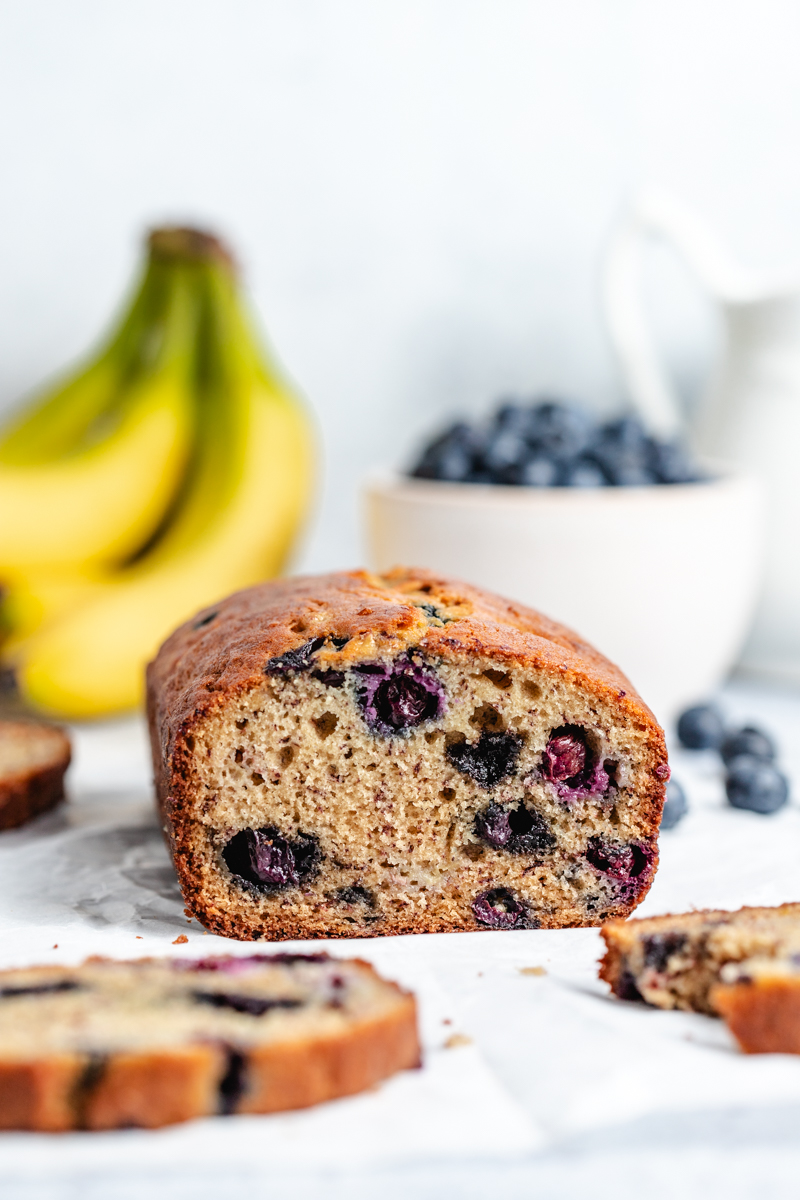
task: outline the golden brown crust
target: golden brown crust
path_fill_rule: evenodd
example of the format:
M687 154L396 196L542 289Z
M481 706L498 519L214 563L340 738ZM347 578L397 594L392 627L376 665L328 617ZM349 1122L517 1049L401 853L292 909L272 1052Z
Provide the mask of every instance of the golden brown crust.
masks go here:
M785 1053L800 1054L800 981L789 979L771 979L728 985L721 984L712 989L710 998L713 1009L723 1017L742 1050L747 1053Z
M154 1128L221 1112L220 1086L230 1064L230 1054L241 1054L242 1092L225 1105L225 1112L259 1114L302 1108L366 1090L402 1070L421 1066L415 997L390 981L380 981L395 998L383 1013L351 1020L343 1031L245 1047L203 1042L101 1055L55 1053L34 1061L0 1060L0 1129L56 1132L76 1129L103 1130L133 1126ZM357 959L344 961L380 979L370 963ZM62 973L60 967L35 968L50 976ZM112 962L102 956L92 956L86 963ZM141 959L143 964L159 960Z
M291 913L276 912L252 929L243 929L240 921L209 903L203 889L192 814L191 763L192 729L231 699L263 683L265 663L322 635L348 640L342 651L321 648L314 660L323 667L331 660L339 670L364 659L394 656L412 645L433 658L467 661L476 656L558 675L566 682L619 706L626 718L647 733L652 772L646 794L641 797L643 823L655 851L668 768L664 738L654 716L619 669L570 630L534 610L475 587L425 570L397 568L380 578L363 570L274 581L239 592L202 612L171 635L147 670L148 711L157 800L188 913L198 918L208 929L223 936L274 939L374 936L372 929L336 923L326 918L296 920ZM381 935L441 931L444 927L436 916L407 918L401 912L381 922ZM430 625L418 605L428 601L449 616L446 625ZM592 918L543 917L541 927L590 924ZM466 919L446 929L478 930L483 926ZM627 906L630 912L646 893L642 890Z
M58 1132L75 1128L75 1097L87 1064L86 1056L64 1054L33 1062L0 1062L0 1129Z
M421 1064L421 1052L417 1033L416 1006L413 996L405 995L396 1009L383 1017L362 1022L342 1037L318 1039L260 1047L248 1056L247 1090L235 1111L243 1113L264 1113L301 1108L363 1091L400 1070L417 1067Z
M193 1045L158 1051L114 1054L105 1063L95 1086L88 1091L78 1117L78 1126L91 1130L111 1129L132 1126L153 1128L214 1114L217 1110L219 1082L224 1071L225 1055L219 1047Z
M52 726L43 726L25 722L0 722L4 737L13 737L25 746L47 739L48 762L4 771L0 768L0 830L15 828L52 808L64 798L64 776L71 759L71 748L69 740L63 730Z

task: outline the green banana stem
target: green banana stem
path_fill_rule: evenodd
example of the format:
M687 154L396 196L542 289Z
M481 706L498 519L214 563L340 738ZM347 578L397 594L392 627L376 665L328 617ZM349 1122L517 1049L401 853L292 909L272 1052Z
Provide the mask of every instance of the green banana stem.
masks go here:
M87 363L83 363L64 380L32 400L28 400L0 434L0 464L17 467L47 465L79 450L87 439L91 440L91 429L113 406L140 353L141 344L147 341L148 332L158 328L164 301L165 272L162 265L148 264L130 307L105 344Z
M145 267L121 316L96 352L54 388L25 403L0 434L0 464L12 466L40 466L79 452L105 435L107 423L129 383L148 367L158 350L160 333L170 301L171 281L177 266L199 266L210 260L232 266L230 257L221 242L209 235L192 229L168 228L152 231L148 238L148 255Z
M242 386L250 359L248 345L243 345L237 319L236 281L230 262L219 259L195 266L199 313L193 383L195 431L193 450L176 503L159 539L149 545L147 557L148 566L165 561L193 542L196 536L212 522L216 513L223 511L228 497L236 488L246 447L247 422L242 419L241 407L246 401L246 389Z

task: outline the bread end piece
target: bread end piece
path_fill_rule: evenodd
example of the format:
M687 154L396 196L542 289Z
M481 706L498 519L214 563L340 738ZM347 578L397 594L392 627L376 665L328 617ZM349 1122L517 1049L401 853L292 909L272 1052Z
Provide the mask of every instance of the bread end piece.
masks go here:
M70 740L64 730L54 726L18 721L0 721L0 830L11 829L22 825L54 807L64 798L64 777L71 760Z

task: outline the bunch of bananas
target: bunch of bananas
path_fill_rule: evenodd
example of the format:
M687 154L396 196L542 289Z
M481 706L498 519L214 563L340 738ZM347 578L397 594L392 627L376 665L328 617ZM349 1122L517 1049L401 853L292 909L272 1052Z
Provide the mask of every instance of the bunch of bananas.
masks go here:
M149 235L146 270L125 315L96 359L20 414L0 435L0 664L28 705L53 715L78 719L124 711L142 702L144 665L171 630L199 609L230 592L281 573L308 508L312 474L311 429L302 406L259 347L242 304L231 256L217 239L195 230L165 227Z

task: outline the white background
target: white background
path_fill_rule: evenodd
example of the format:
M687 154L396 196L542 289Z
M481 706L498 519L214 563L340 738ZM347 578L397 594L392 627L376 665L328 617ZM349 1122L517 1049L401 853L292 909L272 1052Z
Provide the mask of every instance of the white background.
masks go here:
M274 0L5 0L0 5L0 409L91 345L124 293L136 265L141 232L154 221L196 221L221 230L240 254L256 306L284 363L310 400L322 428L327 476L304 565L314 568L356 563L361 556L356 509L357 480L375 463L406 460L422 432L457 410L477 411L506 390L554 389L608 410L625 402L598 311L597 278L604 238L632 188L653 181L673 191L707 219L745 262L769 272L800 266L800 5L783 0ZM663 338L676 376L689 398L703 377L713 342L713 319L689 280L665 253L655 256L651 282Z

